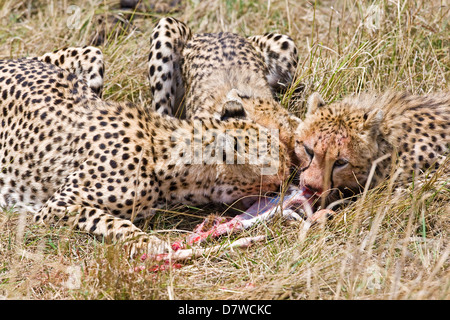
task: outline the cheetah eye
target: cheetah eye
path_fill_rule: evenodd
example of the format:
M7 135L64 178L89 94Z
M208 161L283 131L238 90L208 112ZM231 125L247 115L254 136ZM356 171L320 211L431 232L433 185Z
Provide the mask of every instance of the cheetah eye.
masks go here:
M334 166L337 167L341 168L346 166L349 163L348 160L343 159L339 159L335 161Z
M305 145L304 144L304 149L308 156L312 159L314 156L314 151Z

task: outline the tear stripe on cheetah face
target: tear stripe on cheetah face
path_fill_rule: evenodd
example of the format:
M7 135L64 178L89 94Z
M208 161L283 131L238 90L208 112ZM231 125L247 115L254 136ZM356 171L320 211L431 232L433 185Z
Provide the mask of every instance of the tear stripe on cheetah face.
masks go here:
M273 95L283 81L283 86L288 86L294 75L297 63L297 50L291 38L283 35L269 34L248 39L232 33L202 34L192 34L185 24L173 18L163 18L158 22L152 34L149 61L149 77L152 94L155 99L155 108L158 112L177 115L176 110L182 109L182 114L189 118L206 118L213 117L217 119L238 118L246 118L257 122L261 121L270 128L279 128L282 141L288 145L290 150L294 149L292 137L300 121L274 100ZM232 92L239 97L230 103L229 97ZM184 102L184 107L178 104Z
M364 94L358 97L350 97L338 102L327 105L317 93L312 95L308 101L309 107L305 120L298 128L296 142L296 154L300 155L300 184L306 186L320 195L337 196L338 190L358 193L365 185L373 162L386 155L392 155L377 165L371 186L375 186L391 174L391 162L397 158L398 171L397 184L404 184L428 170L432 172L442 164L448 154L450 145L450 92L444 92L419 96L401 92L388 92L383 94Z
M130 104L106 102L100 99L83 83L77 80L75 75L53 65L29 59L0 61L0 107L2 111L0 138L2 169L0 173L0 189L4 201L3 205L32 206L36 211L35 221L48 223L59 222L114 241L132 241L131 250L142 248L161 252L160 247L165 244L136 227L129 220L132 216L138 219L147 218L154 208L170 203L181 203L197 204L213 202L230 202L244 196L276 191L288 174L289 162L285 147L281 142L278 156L279 166L277 172L271 175L262 175L262 168L267 166L267 157L254 164L191 164L179 161L176 146L182 143L173 137L174 132L184 139L196 134L193 123L142 110ZM269 130L247 121L219 121L210 119L202 122L202 149L210 148L214 135L230 130L231 138L242 141L243 132L249 131L259 133ZM276 137L269 133L271 143L276 143Z

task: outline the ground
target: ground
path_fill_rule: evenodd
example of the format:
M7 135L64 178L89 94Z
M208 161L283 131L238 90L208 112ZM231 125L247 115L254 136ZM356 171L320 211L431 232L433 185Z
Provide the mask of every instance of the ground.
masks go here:
M450 295L449 255L450 193L448 185L438 188L431 182L424 186L409 189L398 195L391 193L388 186L362 194L359 200L345 207L338 216L326 225L309 228L302 224L287 224L281 221L251 230L252 234L267 234L269 241L246 249L218 253L185 263L182 268L155 273L151 262L127 259L119 248L107 246L87 235L62 228L47 229L24 223L28 216L18 214L9 208L0 214L0 296L7 298L52 299L379 299L448 299ZM299 66L295 84L305 86L302 93L295 92L295 86L281 98L283 105L301 118L306 111L306 99L313 91L319 91L326 102L330 103L347 95L366 90L382 91L392 88L422 94L447 89L450 78L449 8L441 1L397 2L374 1L370 7L363 1L256 1L215 0L211 1L181 1L183 9L174 11L173 16L187 23L194 32L232 31L246 36L268 32L276 32L291 35L299 50ZM111 13L120 14L115 8L118 1L76 1L66 8L64 2L16 1L5 0L0 10L0 59L39 55L62 47L86 45L99 33L96 23L97 18ZM150 95L147 78L149 42L152 27L164 12L135 13L134 27L118 32L111 26L104 42L100 44L105 60L104 99L148 104ZM180 236L172 230L190 230L211 208L179 207L166 208L174 215L160 215L148 222L148 227L170 238Z

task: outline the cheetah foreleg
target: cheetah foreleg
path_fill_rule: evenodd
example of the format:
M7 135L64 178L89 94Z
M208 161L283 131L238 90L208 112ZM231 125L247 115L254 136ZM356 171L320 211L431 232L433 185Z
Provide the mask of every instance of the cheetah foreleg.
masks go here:
M110 243L119 242L125 245L128 254L132 257L139 252L154 254L159 254L168 251L169 245L161 240L144 232L134 225L131 221L114 216L108 213L103 210L88 206L78 205L67 205L62 201L53 201L48 202L35 216L34 221L48 223L53 221L66 226L84 231L103 238Z

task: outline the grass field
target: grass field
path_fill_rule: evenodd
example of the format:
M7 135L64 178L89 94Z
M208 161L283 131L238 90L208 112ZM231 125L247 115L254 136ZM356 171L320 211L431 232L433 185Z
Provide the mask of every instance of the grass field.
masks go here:
M358 201L345 207L334 220L325 225L308 228L304 224L277 221L269 225L261 225L244 234L266 234L268 240L246 249L225 250L184 263L182 268L155 273L151 269L153 262L126 259L122 248L106 245L90 236L73 230L32 226L28 214L5 207L0 215L0 299L29 299L450 299L450 178L439 171L435 176L449 183L437 184L433 177L422 187L411 186L395 193L389 183L363 194ZM295 84L282 98L283 104L302 118L305 111L305 99L314 91L320 91L327 102L366 90L405 89L420 94L449 89L450 71L450 4L448 0L418 1L399 0L370 2L353 0L325 1L190 0L181 2L183 6L171 14L185 22L196 32L232 31L246 36L273 31L289 34L299 47L299 65ZM67 1L0 0L0 59L39 55L62 47L87 45L101 30L100 20L106 21L108 16L123 14L113 0ZM104 98L108 100L128 100L138 104L149 104L150 97L146 73L150 34L157 19L168 14L148 11L134 13L134 27L123 30L107 23L104 43L100 45L105 57L106 67ZM150 230L170 239L180 236L179 230L190 230L208 212L208 208L186 208L180 205L154 217L148 224ZM301 84L306 87L301 94L292 92ZM225 244L233 239L220 239Z

